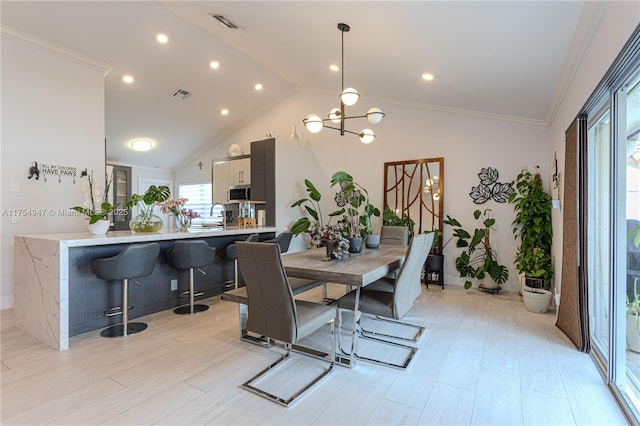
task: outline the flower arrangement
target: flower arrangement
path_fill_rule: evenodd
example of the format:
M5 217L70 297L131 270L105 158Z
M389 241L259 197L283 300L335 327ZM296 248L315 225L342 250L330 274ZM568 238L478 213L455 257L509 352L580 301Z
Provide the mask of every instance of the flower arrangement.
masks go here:
M179 198L177 199L168 199L160 204L162 214L163 213L169 213L175 216L176 227L181 231L187 231L191 224L191 219L202 217L198 212L191 209L185 209L184 206L188 199L189 198Z
M133 194L131 199L126 203L126 208L130 209L136 204L141 212L130 222L130 229L134 232L157 232L162 228L163 224L162 219L157 216L153 213L154 206L159 205L170 197L170 191L169 187L163 185L159 186L151 185L144 195Z
M188 198L179 198L177 199L169 199L165 201L160 204L162 214L163 213L170 213L176 215L176 216L182 214L183 206L188 200Z
M89 224L93 224L101 220L107 219L109 214L116 209L118 205L113 205L109 203L107 198L112 179L109 175L105 174L105 190L102 194L93 176L93 170L90 174L86 174L81 177L82 181L82 186L85 193L85 197L84 206L75 206L70 208L89 217ZM99 208L96 207L96 200L102 200L103 201L99 204Z
M191 209L183 209L181 212L181 214L191 219L198 218L202 217L200 213Z

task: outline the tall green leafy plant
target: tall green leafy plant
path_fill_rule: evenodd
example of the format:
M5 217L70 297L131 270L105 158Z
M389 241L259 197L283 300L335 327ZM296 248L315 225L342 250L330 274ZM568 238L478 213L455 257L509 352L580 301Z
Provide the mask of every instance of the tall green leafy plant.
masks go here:
M509 196L509 201L514 207L515 217L512 223L515 238L521 240L515 256L515 266L519 273L522 273L529 277L541 278L547 287L553 275L553 264L551 256L551 249L553 236L551 212L552 208L552 198L544 189L539 173L533 174L528 169L523 169L512 184L516 190Z
M443 223L452 227L453 231L453 237L456 238L456 247L464 249L456 259L455 263L456 269L462 278L474 278L480 280L485 279L487 275L493 279L497 284L503 284L508 278L509 274L508 269L505 265L501 265L497 259L497 253L491 244L490 237L491 230L496 220L490 216L491 210L486 208L485 211L475 210L473 215L476 220L480 220L482 226L475 228L473 232L466 231L457 219L447 216ZM466 280L464 286L466 290L472 287L472 280Z
M342 207L341 214L345 214L349 236L353 238L358 237L365 237L373 232L371 222L371 216L380 216L380 210L370 203L368 191L354 180L352 176L346 172L342 171L338 171L331 177L331 187L339 185L341 191L337 193L335 199L338 207Z

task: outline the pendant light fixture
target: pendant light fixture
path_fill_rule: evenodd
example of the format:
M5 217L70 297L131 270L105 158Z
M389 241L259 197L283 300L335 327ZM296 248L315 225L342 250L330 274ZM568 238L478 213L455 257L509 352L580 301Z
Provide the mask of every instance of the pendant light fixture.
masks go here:
M340 95L340 108L333 108L329 113L327 118L323 119L313 113L308 115L303 119L303 123L309 132L313 133L317 133L321 131L323 127L339 130L341 135L348 133L353 134L358 136L361 142L368 144L372 142L375 138L375 133L370 129L365 129L358 133L351 131L345 129L345 120L356 118L366 118L372 124L376 124L380 122L385 115L382 110L376 107L370 108L365 115L347 117L345 114L345 106L351 106L357 103L360 96L357 90L351 87L345 89L344 84L344 33L350 31L350 26L340 22L336 27L341 31L342 45L341 71L342 75L342 91ZM334 123L339 124L339 127L333 127L325 123Z

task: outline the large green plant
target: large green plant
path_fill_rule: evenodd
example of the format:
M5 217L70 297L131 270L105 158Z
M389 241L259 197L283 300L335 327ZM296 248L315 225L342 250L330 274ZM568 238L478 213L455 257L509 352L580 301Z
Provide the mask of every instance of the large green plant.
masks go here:
M371 216L380 216L380 210L370 203L368 191L354 180L352 176L346 172L342 171L338 171L331 177L331 188L339 184L340 190L335 199L338 206L343 208L338 212L345 215L348 232L350 237L365 237L373 232L371 222Z
M414 233L415 221L412 219L405 213L402 218L396 215L393 210L386 208L383 211L383 225L388 226L407 226L409 229L409 233L411 237Z
M539 173L533 174L526 169L523 169L512 184L516 191L509 196L509 201L514 207L515 217L512 223L514 237L520 240L520 244L517 250L514 263L518 272L530 277L541 278L548 285L553 274L553 264L551 256L551 248L553 235L551 214L552 206L551 196L544 190Z
M456 247L464 249L456 259L455 263L456 269L462 278L467 277L473 279L483 280L487 275L493 279L497 284L503 284L508 279L509 273L507 267L500 264L497 260L497 252L492 248L490 240L490 232L496 220L490 216L491 210L487 209L483 211L475 210L473 215L476 220L480 220L482 226L474 229L472 233L465 230L457 219L447 216L443 223L452 227L453 231L453 237L457 238L456 243ZM472 287L472 280L466 280L464 286L466 290Z
M310 180L305 179L305 187L308 194L308 198L303 198L293 203L291 207L303 206L308 214L310 215L313 221L306 216L300 218L290 227L290 231L295 235L302 233L311 233L315 225L311 224L315 222L319 228L325 228L323 217L321 212L320 203L322 196L320 192ZM328 225L330 224L331 218L342 214L342 211L336 211L329 214L330 219Z

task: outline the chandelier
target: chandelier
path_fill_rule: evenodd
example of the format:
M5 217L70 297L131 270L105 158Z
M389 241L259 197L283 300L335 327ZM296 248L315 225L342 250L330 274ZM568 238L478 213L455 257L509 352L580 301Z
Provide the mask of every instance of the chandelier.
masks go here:
M344 33L350 31L350 26L340 22L336 27L341 31L342 45L341 71L342 75L342 91L340 95L340 108L335 108L330 111L327 118L322 119L317 115L313 113L308 115L303 119L303 123L309 132L314 133L318 133L324 127L340 131L340 135L347 133L357 135L361 142L368 144L374 140L376 134L370 129L365 129L358 133L351 131L345 129L345 120L357 118L366 118L372 124L376 124L380 122L385 115L382 110L376 107L370 108L365 115L353 116L345 116L345 106L353 106L358 100L360 96L356 89L350 87L345 89L344 84ZM334 123L339 124L339 127L331 127L328 123Z

